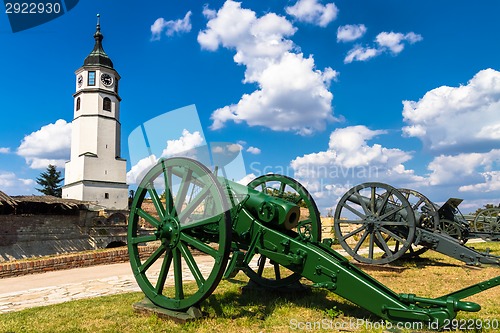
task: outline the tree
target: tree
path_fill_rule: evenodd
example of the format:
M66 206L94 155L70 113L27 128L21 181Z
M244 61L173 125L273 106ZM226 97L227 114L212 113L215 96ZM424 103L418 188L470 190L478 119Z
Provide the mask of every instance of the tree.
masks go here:
M58 197L62 197L62 189L60 183L65 179L61 177L61 172L56 170L56 166L52 165L49 165L46 171L42 173L35 181L43 188L36 190L46 195L50 195Z
M497 207L493 204L487 204L483 206L485 208L478 208L475 213L472 214L477 215L484 210L494 208L500 208L500 202Z

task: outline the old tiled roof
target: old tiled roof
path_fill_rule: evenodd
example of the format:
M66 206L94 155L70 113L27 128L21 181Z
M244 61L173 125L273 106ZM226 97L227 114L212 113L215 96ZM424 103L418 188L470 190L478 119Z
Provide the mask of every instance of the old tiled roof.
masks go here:
M0 191L0 205L8 205L14 207L17 205L16 201L11 198L11 197L4 193L5 192Z
M34 205L42 205L49 206L53 208L59 208L64 210L81 209L86 208L87 202L82 201L73 199L64 199L57 197L44 195L42 196L13 196L12 198L24 206Z
M17 203L16 201L9 196L4 193L5 192L0 191L0 214L10 214L16 211Z
M64 199L52 196L9 196L0 191L0 214L39 214L37 213L47 214L51 213L58 214L66 214L71 211L76 212L82 209L89 209L89 205L90 203L83 201L71 199Z

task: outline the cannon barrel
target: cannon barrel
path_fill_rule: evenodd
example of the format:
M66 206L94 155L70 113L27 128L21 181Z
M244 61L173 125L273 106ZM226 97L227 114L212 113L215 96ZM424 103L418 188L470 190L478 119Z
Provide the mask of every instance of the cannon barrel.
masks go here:
M219 178L221 184L226 184L228 192L243 198L242 202L244 207L250 211L255 218L265 223L270 223L282 227L287 230L290 230L296 227L299 221L300 215L300 208L296 204L277 197L275 197L240 184L223 178Z
M390 200L384 196L377 198L372 202L371 198L370 198L353 194L347 198L347 200L359 205L362 206L364 205L368 207L371 205L374 205L372 211L380 211L380 215L381 215L391 210L394 210L394 214L396 214L403 219L407 219L408 213L406 209L399 209L402 207L386 201ZM414 211L415 216L415 220L418 221L421 215L418 211Z
M228 198L228 202L232 202L233 206L242 203L244 207L250 211L255 218L265 223L270 223L282 227L287 230L291 230L297 226L300 216L300 208L295 204L278 197L272 196L227 179L223 177L218 177L219 183L225 185L226 189L225 193L229 194L233 198ZM186 171L179 167L173 167L171 172L181 178L184 178ZM199 183L199 180L191 179L193 183Z

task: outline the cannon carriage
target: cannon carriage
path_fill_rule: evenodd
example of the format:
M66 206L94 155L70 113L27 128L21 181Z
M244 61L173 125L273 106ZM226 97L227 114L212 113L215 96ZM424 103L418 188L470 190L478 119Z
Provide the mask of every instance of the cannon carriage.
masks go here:
M472 227L470 222L465 219L458 208L463 199L450 198L441 207L432 202L424 195L414 190L406 189L397 189L389 185L381 183L363 183L347 191L338 203L334 216L334 227L335 237L344 249L357 261L369 264L386 264L406 256L417 256L431 249L472 265L487 264L500 265L500 257L477 251L465 245L469 239L474 238L497 239L500 235L495 229L494 214L490 212L486 215L479 216L477 227Z
M481 211L475 215L473 220L470 223L472 230L473 235L476 235L482 238L495 241L500 241L500 206L495 208L489 208Z
M201 302L211 295L222 278L232 276L238 271L243 271L252 282L264 288L286 288L295 284L303 277L311 281L314 286L327 289L382 318L398 322L417 321L442 325L447 320L454 318L458 311L480 311L480 305L462 299L500 284L500 277L495 278L434 299L420 297L410 294L397 294L352 264L327 244L320 242L321 223L315 203L305 188L296 181L286 176L268 175L256 179L246 186L231 181L212 172L200 162L186 158L161 159L145 176L139 185L133 200L129 218L128 245L132 270L141 289L152 304L174 315L196 312ZM405 198L401 195L402 205L383 213L387 217L394 215L406 216L411 226L415 224L414 212ZM363 207L371 205L380 213L382 209L373 201L365 203L360 196L354 195ZM390 222L389 226L392 233L401 235L398 224ZM144 244L152 249L149 255L141 255ZM194 278L195 284L185 283L186 274Z

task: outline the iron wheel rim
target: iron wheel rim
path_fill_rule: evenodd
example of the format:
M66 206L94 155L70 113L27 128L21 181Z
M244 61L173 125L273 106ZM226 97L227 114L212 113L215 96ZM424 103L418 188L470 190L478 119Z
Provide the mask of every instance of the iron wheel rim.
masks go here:
M148 172L139 185L130 210L128 233L128 245L131 267L137 282L144 293L153 303L163 308L181 311L198 304L212 294L222 277L230 254L231 237L231 221L224 191L213 174L201 163L191 159L179 157L161 160ZM211 270L203 273L193 253L194 249L208 255L213 261ZM214 228L213 238L217 240L216 244L208 244L206 239L197 238L198 230ZM186 286L183 275L183 263L189 272L197 283L193 290ZM149 244L157 247L147 258L141 259L139 248L140 244ZM213 216L206 215L204 219L193 219L194 212L202 205L202 210L212 209ZM173 274L175 293L166 295L165 286L169 274ZM146 195L150 197L156 217L146 212L145 201ZM201 190L188 203L187 196L190 188L194 189L197 185ZM163 182L165 190L165 203L163 203L157 190L158 184ZM184 173L178 185L176 195L172 194L176 191L173 179L180 171ZM144 234L139 225L140 221L153 227ZM158 275L149 271L153 264L159 265L161 260L161 265Z
M317 242L321 241L321 223L319 211L313 199L305 187L296 180L287 176L276 174L268 174L259 177L250 182L247 186L261 192L265 191L274 196L277 196L289 201L306 206L309 213L308 218L300 221L296 229L297 234L296 239L300 239L304 241ZM302 275L296 273L292 273L286 277L282 277L280 267L283 267L276 263L271 263L274 267L274 279L268 278L262 276L267 259L264 255L260 255L258 261L258 267L256 271L247 265L245 272L252 281L263 286L276 288L288 286L300 280ZM279 188L277 192L273 191L269 192L269 190L274 188L265 185L274 182L279 183ZM286 196L284 191L288 188L293 189L298 197Z
M336 208L334 219L334 227L336 238L347 253L359 262L370 264L387 264L401 257L412 245L415 235L415 219L412 208L402 193L390 185L379 183L364 183L350 189L340 200ZM365 256L360 250L365 241L368 241L368 252ZM369 195L367 204L361 199L367 190ZM399 220L393 220L401 210L406 212L404 218L399 214ZM354 239L356 245L352 247L347 241L350 237ZM349 200L352 196L358 198L359 204ZM398 202L390 202L392 206L388 206L389 201L396 198ZM376 254L375 247L383 251ZM381 200L380 207L377 207L377 200ZM360 237L358 241L354 236ZM349 230L356 226L354 230Z

